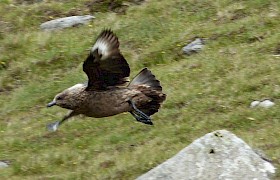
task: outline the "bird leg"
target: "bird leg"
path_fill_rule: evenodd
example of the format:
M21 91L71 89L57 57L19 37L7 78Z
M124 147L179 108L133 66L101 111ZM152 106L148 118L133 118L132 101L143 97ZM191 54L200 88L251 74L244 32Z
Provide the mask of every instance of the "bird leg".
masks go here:
M145 124L153 125L153 124L150 117L136 107L135 103L131 100L128 101L128 102L130 106L131 106L133 110L129 112L134 116L134 117L136 120Z
M76 115L79 115L74 111L69 111L62 119L62 120L51 123L47 125L48 132L49 131L53 132L56 131L58 129L58 125L59 126L68 119Z

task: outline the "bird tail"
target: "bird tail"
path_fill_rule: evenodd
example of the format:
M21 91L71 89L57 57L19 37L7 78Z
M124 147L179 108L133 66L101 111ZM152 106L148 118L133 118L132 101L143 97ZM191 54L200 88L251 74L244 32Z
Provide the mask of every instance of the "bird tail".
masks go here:
M166 99L166 95L162 92L162 88L160 84L160 81L156 79L156 78L152 73L151 71L146 68L145 68L139 72L127 87L135 87L152 100L145 104L143 104L138 106L139 109L149 116L157 112L160 107L162 102Z

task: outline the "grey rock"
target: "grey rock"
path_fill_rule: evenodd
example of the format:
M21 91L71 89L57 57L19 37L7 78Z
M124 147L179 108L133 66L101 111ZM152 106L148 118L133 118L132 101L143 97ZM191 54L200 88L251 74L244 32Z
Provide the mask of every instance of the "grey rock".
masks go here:
M76 26L83 24L86 24L95 17L90 15L87 15L83 16L73 16L62 18L56 19L49 21L46 22L41 24L40 27L43 30L50 30L61 29Z
M275 168L271 163L264 160L258 155L242 140L230 132L225 130L219 130L214 132L206 134L206 135L196 140L173 157L136 179L139 180L211 180L251 180L255 179L262 180L268 180L275 172Z
M255 101L251 102L250 107L253 108L258 107L269 108L275 105L275 103L267 99L266 99L262 101Z
M196 53L200 51L204 46L204 41L200 38L196 38L195 40L184 47L182 48L184 49L182 49L185 54L190 55L193 53Z
M0 168L4 168L9 167L9 164L8 163L4 161L0 161Z
M253 101L252 103L251 101L250 107L252 108L257 107L260 103L260 101Z
M259 105L260 107L269 108L275 105L275 103L269 100L266 100L262 101Z

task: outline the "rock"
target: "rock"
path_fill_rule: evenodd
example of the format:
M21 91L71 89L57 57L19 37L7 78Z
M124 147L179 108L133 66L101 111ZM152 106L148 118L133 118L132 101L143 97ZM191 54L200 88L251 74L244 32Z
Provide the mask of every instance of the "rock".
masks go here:
M262 107L267 108L271 107L275 105L275 103L269 100L265 100L261 102L260 102L259 106Z
M184 47L182 48L184 49L182 49L185 54L190 55L193 53L196 53L201 50L204 46L204 41L200 38L196 38L194 41Z
M220 130L207 134L206 135L196 140L173 157L136 179L139 180L164 180L168 179L185 180L215 180L222 179L220 180L228 179L232 180L249 179L268 180L275 172L274 166L260 157L242 140L230 132L225 130Z
M49 21L46 22L41 24L40 27L43 30L49 30L62 29L64 28L77 26L82 24L86 24L95 17L90 15L86 15L84 16L73 16L62 18L56 19Z
M250 107L252 108L257 107L260 103L260 101L253 101L252 103L251 101Z
M9 166L9 163L4 161L0 161L0 168L5 168Z
M262 101L255 101L251 102L250 106L251 108L260 107L269 108L275 105L275 103L267 99L266 99Z

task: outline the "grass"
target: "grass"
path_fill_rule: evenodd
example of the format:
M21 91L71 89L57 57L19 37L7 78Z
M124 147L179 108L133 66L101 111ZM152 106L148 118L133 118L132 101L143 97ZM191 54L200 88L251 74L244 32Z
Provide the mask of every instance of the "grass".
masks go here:
M148 1L140 5L131 5L123 15L110 12L100 12L93 14L97 18L88 25L52 32L43 32L37 27L47 20L66 15L81 15L90 11L86 5L88 1L49 1L38 3L22 4L7 0L0 2L0 28L0 137L0 159L12 160L11 167L1 170L0 179L93 179L133 179L169 158L196 139L209 132L219 129L227 129L246 141L251 147L261 149L273 160L273 164L279 169L280 165L280 121L279 108L280 98L279 57L275 56L279 51L279 12L280 4L277 0L239 1L204 1L200 0ZM82 71L82 64L95 38L102 29L112 27L119 37L122 51L131 66L133 76L139 72L143 67L148 66L161 82L167 98L160 112L153 116L155 125L151 127L135 122L128 113L101 119L75 117L61 127L58 132L50 133L45 130L45 125L62 117L67 112L57 107L50 109L45 108L46 103L50 101L56 93L79 82L86 82L86 77ZM191 56L182 56L181 47L198 36L206 39L206 45L202 52ZM251 101L264 98L272 98L277 105L269 109L252 109L248 108ZM279 170L275 178L280 178Z

